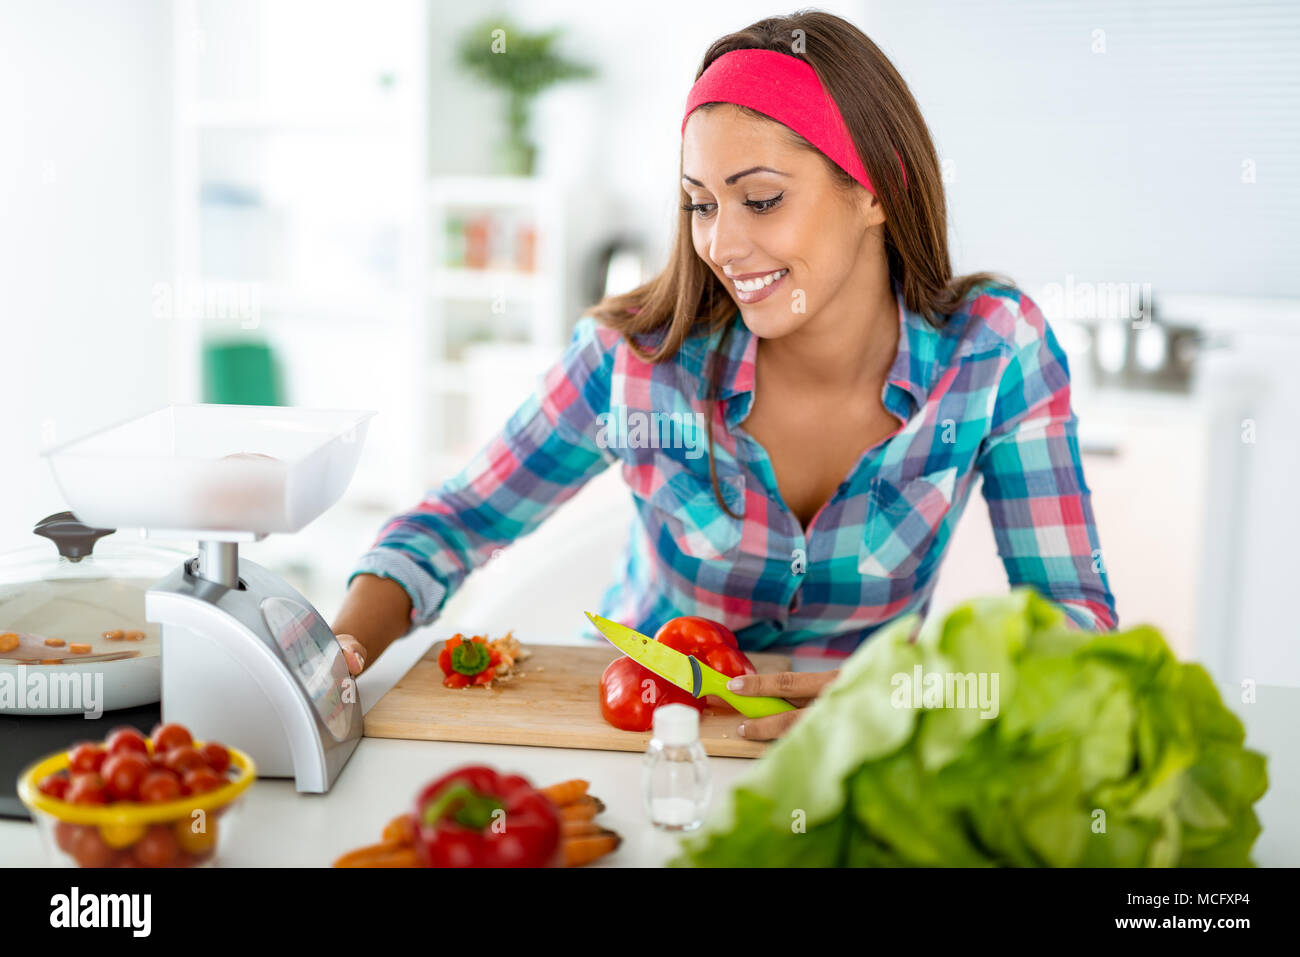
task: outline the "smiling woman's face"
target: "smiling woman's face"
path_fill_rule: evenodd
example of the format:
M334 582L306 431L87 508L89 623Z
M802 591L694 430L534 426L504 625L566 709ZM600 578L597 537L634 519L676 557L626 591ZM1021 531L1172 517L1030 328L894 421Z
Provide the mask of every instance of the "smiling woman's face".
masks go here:
M690 213L695 251L729 290L751 332L763 338L780 338L806 325L838 298L863 296L873 254L884 258L880 238L870 233L885 220L880 207L863 187L845 190L837 186L821 155L792 144L784 127L774 121L752 117L728 103L692 112L684 132L682 185L695 209ZM739 277L757 277L738 283Z

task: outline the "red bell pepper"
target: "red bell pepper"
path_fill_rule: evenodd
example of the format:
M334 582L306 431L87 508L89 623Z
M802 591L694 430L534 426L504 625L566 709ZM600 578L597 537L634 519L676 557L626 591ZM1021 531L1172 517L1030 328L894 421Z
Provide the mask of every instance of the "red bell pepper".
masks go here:
M476 636L468 641L459 633L448 639L439 655L438 662L444 674L443 684L450 688L460 688L470 685L487 685L496 675L497 666L502 662L498 652L489 648L485 638Z
M662 679L630 658L623 656L610 663L602 675L600 683L601 715L611 724L623 730L645 732L652 727L654 710L663 704L682 703L703 711L705 698L695 699L686 691ZM708 666L730 677L755 673L756 669L739 648L735 635L722 624L697 616L684 616L670 620L655 634L654 639L685 654L692 655Z
M464 766L430 783L419 793L413 813L416 830L416 851L424 867L545 867L562 865L561 825L559 812L551 801L520 775L502 775L487 766Z

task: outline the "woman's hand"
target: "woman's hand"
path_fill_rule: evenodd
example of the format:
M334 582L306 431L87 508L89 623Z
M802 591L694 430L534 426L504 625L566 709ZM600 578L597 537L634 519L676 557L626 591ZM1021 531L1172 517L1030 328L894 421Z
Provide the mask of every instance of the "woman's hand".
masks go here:
M394 579L363 573L355 576L345 596L339 613L331 625L345 658L350 674L355 676L362 672L370 659L379 657L392 641L404 635L410 628L412 603L403 587Z
M838 677L838 670L822 672L787 672L745 675L733 678L727 684L727 689L741 695L781 697L796 706L795 710L765 717L747 719L736 729L741 736L754 740L772 740L782 735L801 717L807 705L819 695L823 689Z
M358 675L364 670L366 663L366 650L363 644L354 636L344 633L335 636L343 652L349 672L353 676Z

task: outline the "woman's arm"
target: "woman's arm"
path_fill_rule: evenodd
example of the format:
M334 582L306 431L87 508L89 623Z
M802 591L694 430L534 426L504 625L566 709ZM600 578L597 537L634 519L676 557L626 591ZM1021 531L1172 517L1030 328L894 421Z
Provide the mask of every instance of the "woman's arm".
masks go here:
M987 503L997 546L1011 585L1031 584L1045 597L1062 605L1071 624L1094 630L1114 630L1118 623L1078 449L1077 419L1070 407L1070 386L1067 357L1035 302L1021 293L1010 353L997 390L990 433L982 442L976 465L983 477L983 495ZM1016 309L1016 303L1004 299L1008 308Z
M599 443L601 413L608 413L610 381L619 334L586 318L580 320L563 355L547 372L537 390L515 411L504 427L461 472L433 490L413 508L391 518L350 575L348 593L333 630L350 636L361 646L363 663L373 661L393 640L434 619L471 571L487 562L494 551L527 534L613 461L613 453Z

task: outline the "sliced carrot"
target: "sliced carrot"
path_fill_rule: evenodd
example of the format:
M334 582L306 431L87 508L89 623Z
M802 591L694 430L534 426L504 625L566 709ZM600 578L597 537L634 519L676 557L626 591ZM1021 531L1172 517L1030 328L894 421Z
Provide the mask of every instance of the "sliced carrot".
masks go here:
M599 834L564 839L563 845L565 866L582 866L612 852L620 846L622 838L613 831L603 830Z
M66 643L64 639L58 638L46 638L43 643L49 647L63 647Z
M586 794L590 782L580 779L570 779L541 789L541 793L545 795L557 806L563 806L574 802Z
M68 645L69 651L73 654L89 654L92 649L90 644L86 643L71 643Z
M414 824L409 814L403 814L391 820L383 829L382 838L385 843L396 844L402 846L409 846L414 844L415 834Z
M0 635L0 652L8 652L17 648L20 642L19 636L16 633L8 632Z

